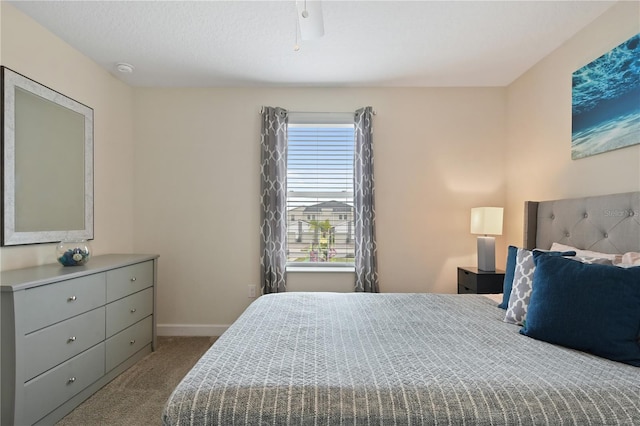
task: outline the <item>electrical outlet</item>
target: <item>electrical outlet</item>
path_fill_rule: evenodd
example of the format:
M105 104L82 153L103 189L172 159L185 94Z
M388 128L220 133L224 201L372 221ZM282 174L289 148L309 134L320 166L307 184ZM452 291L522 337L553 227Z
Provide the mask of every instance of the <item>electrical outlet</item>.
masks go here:
M255 298L256 296L256 286L254 285L249 285L248 288L248 297L251 298Z

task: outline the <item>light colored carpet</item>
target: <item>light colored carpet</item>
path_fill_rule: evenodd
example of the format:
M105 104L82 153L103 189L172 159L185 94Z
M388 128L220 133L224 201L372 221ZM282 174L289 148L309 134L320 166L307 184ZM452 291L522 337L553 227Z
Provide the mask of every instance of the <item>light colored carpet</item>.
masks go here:
M56 424L62 426L115 425L160 425L163 407L174 388L202 355L216 339L215 337L159 337L156 351L148 355L98 391Z

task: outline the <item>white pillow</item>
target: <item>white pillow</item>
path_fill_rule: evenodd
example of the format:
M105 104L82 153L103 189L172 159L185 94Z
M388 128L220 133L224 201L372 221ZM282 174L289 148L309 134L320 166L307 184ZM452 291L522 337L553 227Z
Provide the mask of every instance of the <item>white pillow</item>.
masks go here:
M558 251L562 252L569 251L575 251L577 257L597 258L601 258L611 260L615 264L616 260L621 261L621 255L617 254L611 254L585 250L578 249L574 247L554 242L551 247L550 251Z
M640 252L628 252L621 255L620 261L614 260L613 263L616 266L624 268L634 267L635 266L640 266Z

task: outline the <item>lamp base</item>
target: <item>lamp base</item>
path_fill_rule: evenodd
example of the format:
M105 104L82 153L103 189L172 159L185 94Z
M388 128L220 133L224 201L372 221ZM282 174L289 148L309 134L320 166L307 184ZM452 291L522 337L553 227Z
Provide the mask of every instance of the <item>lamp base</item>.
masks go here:
M482 271L491 272L495 272L495 238L487 236L478 236L477 241L478 270Z

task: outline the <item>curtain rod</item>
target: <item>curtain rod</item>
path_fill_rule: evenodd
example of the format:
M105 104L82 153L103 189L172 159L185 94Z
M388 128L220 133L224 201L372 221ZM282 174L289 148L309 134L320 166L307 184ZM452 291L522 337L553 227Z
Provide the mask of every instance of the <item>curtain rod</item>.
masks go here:
M303 114L353 114L356 112L354 111L345 112L341 111L298 111L288 110L288 113ZM372 114L376 116L376 111L372 109ZM259 113L260 114L264 111L262 107Z
M356 112L354 111L345 112L343 111L296 111L290 110L289 113L304 114L329 114L333 113L340 114L352 114ZM376 115L376 111L374 109L371 114Z

